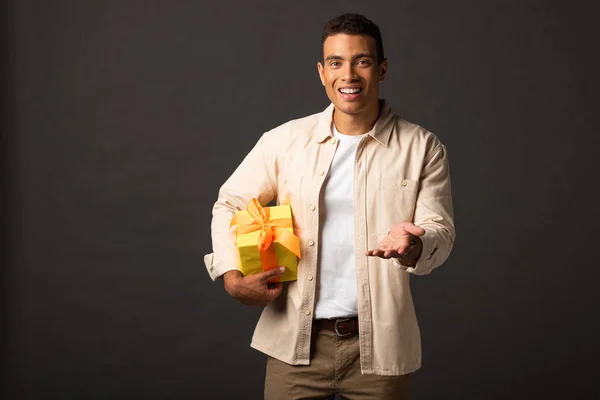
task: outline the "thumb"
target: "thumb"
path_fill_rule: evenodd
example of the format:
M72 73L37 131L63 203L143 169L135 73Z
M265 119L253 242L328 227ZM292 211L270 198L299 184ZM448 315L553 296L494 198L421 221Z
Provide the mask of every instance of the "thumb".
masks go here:
M418 236L422 236L425 234L425 230L418 226L411 223L406 223L404 227L404 230L413 235Z
M284 273L286 269L282 266L277 267L279 268L274 268L268 271L263 272L259 274L259 278L265 282L272 278L276 277Z

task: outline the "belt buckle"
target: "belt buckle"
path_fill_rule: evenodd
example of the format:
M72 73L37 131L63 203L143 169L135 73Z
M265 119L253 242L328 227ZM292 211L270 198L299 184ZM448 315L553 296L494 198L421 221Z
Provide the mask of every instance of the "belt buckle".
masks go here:
M341 323L350 321L350 318L345 318L341 319L337 319L335 322L334 327L335 332L338 336L343 337L348 336L352 334L352 332L348 332L344 334L340 333L338 328L338 324Z

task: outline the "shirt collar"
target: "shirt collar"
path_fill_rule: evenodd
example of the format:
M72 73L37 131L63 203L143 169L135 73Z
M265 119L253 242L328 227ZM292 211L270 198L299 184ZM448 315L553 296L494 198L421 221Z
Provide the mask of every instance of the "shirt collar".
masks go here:
M384 99L379 100L381 112L379 117L375 124L373 129L369 134L378 142L385 146L387 146L393 130L395 120L395 116L392 112L390 107ZM332 131L334 104L332 103L319 115L315 130L315 139L319 144L331 137Z

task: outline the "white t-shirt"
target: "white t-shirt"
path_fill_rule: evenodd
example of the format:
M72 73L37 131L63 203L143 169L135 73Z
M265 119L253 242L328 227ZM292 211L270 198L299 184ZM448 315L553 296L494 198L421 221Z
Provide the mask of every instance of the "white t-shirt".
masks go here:
M315 312L315 318L323 318L327 319L356 316L358 312L357 307L357 288L354 237L354 170L357 147L362 138L369 133L353 136L342 134L333 126L333 134L339 143L326 179L321 191L319 212L320 224L320 245L318 263L318 282Z

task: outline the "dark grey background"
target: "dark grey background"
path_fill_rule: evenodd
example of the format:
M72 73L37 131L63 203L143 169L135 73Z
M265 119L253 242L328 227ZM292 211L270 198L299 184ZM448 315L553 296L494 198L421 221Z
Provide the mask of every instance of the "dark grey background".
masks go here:
M590 399L600 396L597 239L598 207L594 191L598 181L597 98L597 20L587 3L536 1L296 1L49 1L15 0L5 5L3 161L5 265L3 269L5 309L3 313L7 399L114 399L261 398L265 357L248 346L260 310L235 303L206 273L201 256L211 251L209 224L218 189L262 133L290 119L318 112L329 104L316 73L322 25L341 12L362 12L381 26L390 70L382 91L399 115L436 133L449 148L458 235L455 249L446 264L429 276L413 278L412 286L423 339L423 368L414 375L415 399L528 399L532 397Z

